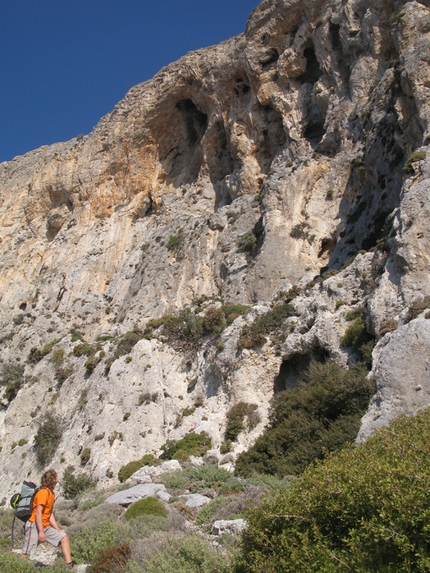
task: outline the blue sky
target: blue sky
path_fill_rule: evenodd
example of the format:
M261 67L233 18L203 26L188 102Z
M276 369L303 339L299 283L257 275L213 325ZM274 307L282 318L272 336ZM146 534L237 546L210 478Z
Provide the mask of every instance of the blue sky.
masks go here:
M110 111L132 86L150 78L164 66L176 60L189 51L217 43L243 31L251 11L259 4L258 0L0 0L0 163L43 145L70 139L81 133L88 134L101 117Z

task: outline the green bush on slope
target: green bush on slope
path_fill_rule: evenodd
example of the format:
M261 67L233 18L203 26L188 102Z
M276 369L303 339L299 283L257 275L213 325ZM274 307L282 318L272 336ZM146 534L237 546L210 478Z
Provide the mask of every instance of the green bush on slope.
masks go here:
M240 556L235 567L235 573L255 573L263 571L270 573L323 573L352 571L363 573L374 571L380 573L421 572L430 570L429 520L430 516L430 450L429 446L430 424L430 408L411 418L402 417L388 428L378 431L359 447L350 447L307 470L291 489L278 495L251 512L248 517L248 527L243 536Z
M323 364L314 362L310 366L304 378L304 382L297 388L284 391L275 396L272 406L269 427L250 449L238 457L235 474L247 476L254 472L281 475L298 475L314 460L323 458L327 452L338 450L355 439L359 429L360 421L374 392L374 384L366 378L367 370L360 366L348 371L340 367L335 361L328 361Z

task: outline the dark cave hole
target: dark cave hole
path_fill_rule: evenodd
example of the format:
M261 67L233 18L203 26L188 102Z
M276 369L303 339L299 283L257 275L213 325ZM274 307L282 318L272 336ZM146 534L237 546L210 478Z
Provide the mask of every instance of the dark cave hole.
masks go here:
M190 147L195 146L201 139L207 128L208 122L208 118L206 114L200 111L190 99L186 99L176 103L176 108L181 112L182 112L186 127L188 143Z
M336 50L342 50L342 46L340 36L340 25L330 22L329 27L329 32L333 49Z
M324 128L324 121L315 121L317 122L312 122L307 125L304 132L304 137L308 140L311 145L313 149L316 149L319 143L327 131Z
M308 354L295 354L289 359L282 362L279 373L274 382L274 394L291 388L296 388L304 379L305 374L313 360L319 362L325 362L329 357L329 353L325 350L321 348L317 348Z
M313 47L309 47L304 50L304 56L307 60L306 71L299 78L302 84L305 83L315 84L323 74L316 56L315 51Z
M322 240L320 250L318 254L319 259L327 253L331 254L334 249L336 245L336 241L332 238L327 238Z

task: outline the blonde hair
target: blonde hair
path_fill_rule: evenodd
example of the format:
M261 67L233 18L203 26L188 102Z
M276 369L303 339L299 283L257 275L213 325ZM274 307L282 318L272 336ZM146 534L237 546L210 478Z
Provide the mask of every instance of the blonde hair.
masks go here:
M52 490L54 489L56 484L57 484L58 478L57 472L53 469L49 469L42 475L41 484L42 486L46 486Z

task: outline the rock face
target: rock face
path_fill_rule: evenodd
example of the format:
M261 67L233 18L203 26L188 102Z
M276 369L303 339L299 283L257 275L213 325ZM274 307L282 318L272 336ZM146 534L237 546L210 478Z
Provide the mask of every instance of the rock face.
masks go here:
M410 412L429 403L430 373L428 364L430 235L429 223L430 156L425 155L429 142L430 2L391 0L264 0L251 14L245 33L219 45L188 54L130 92L87 136L33 151L0 166L0 346L3 404L0 414L0 495L8 495L24 477L36 478L42 469L36 462L33 439L48 413L61 425L61 437L50 466L83 468L107 485L121 466L148 453L158 454L165 441L203 430L212 437L212 447L219 452L228 408L241 400L257 405L260 423L241 434L223 463L229 464L262 433L272 393L294 384L311 359L329 357L350 365L357 357L340 343L347 326L346 311L363 307L369 332L376 338L372 369L378 391L362 423L361 438L402 411ZM284 320L289 336L250 349L237 346L242 329L295 285L295 315ZM196 339L193 324L221 306L219 302L252 306L248 315L231 314L218 339L208 335ZM182 311L189 335L173 341L158 331L118 349L118 341L136 340L131 333L147 329L148 321Z

